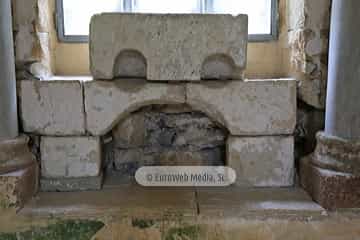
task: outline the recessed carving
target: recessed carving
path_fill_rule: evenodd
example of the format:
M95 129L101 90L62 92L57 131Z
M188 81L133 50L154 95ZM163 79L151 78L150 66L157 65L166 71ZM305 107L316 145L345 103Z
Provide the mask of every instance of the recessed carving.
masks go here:
M138 51L134 50L125 50L120 52L120 53L116 58L114 63L113 74L115 78L119 78L123 77L128 78L128 77L133 78L146 78L147 64L145 57Z

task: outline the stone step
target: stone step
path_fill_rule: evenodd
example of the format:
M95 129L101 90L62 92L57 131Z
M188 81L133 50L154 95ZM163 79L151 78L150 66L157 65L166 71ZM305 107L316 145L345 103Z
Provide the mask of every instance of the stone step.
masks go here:
M192 188L147 188L141 187L133 183L124 184L115 186L113 185L107 186L105 182L104 190L98 191L72 192L63 193L55 192L40 192L35 200L34 198L21 212L21 215L30 215L33 217L60 216L73 216L78 217L115 215L119 217L123 216L140 217L160 217L168 214L176 219L176 215L191 217L197 216L210 217L216 216L245 218L243 217L256 217L295 219L310 219L321 218L323 213L324 209L312 201L302 189L296 188L241 188L237 187L217 188L200 188L196 189Z

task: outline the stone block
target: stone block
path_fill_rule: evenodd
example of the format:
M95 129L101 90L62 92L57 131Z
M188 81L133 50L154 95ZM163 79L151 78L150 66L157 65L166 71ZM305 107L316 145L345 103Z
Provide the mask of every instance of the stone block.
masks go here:
M6 174L0 175L0 208L6 208L10 207L21 208L25 203L27 201L33 197L36 193L38 189L38 165L35 163L25 168L12 172Z
M175 84L146 83L146 81L134 79L122 80L120 81L94 81L85 83L85 109L87 117L87 130L94 135L103 135L109 131L120 121L136 110L144 106L155 104L179 104L185 102L185 85Z
M90 34L90 58L92 75L98 79L111 79L117 77L146 77L150 80L164 81L181 80L199 80L203 77L210 78L221 78L242 79L242 72L246 66L248 30L247 28L248 22L246 15L239 15L235 17L227 15L176 14L172 15L152 14L133 14L114 13L96 15L91 19Z
M25 132L41 134L42 135L54 135L58 136L71 135L79 135L85 133L85 118L83 102L82 86L79 81L20 81L19 86L20 112L22 124Z
M276 80L260 80L238 81L207 82L203 83L190 83L186 85L186 93L187 97L186 102L194 109L206 113L209 117L223 125L230 131L231 135L243 136L264 135L273 135L292 134L294 130L296 122L296 81L291 79L280 79Z
M42 177L47 178L63 178L86 177L92 177L99 176L101 169L101 150L100 139L96 137L42 137L41 142L41 167Z
M81 191L96 190L100 190L102 186L103 177L102 173L101 175L93 177L68 178L41 178L40 181L40 189L41 191L52 192L64 192Z
M114 128L112 131L113 140L114 140L115 147L125 148L129 148L140 147L145 145L146 131L145 121L145 117L144 113L133 113L118 124Z
M294 182L294 141L292 136L274 136L252 137L232 137L234 136L228 138L227 149L227 165L235 170L237 175L236 185L256 187L283 187L292 186Z
M312 163L314 155L310 155L300 160L300 181L303 188L311 195L313 199L323 207L330 210L346 208L360 208L360 175L358 175L325 169L316 166Z

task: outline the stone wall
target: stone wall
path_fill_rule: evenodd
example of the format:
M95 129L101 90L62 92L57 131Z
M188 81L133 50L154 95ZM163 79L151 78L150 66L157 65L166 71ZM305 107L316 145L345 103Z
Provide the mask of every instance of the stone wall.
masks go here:
M303 101L311 106L321 109L325 109L327 73L327 62L330 20L330 16L331 0L288 0L288 22L289 42L291 50L290 53L290 59L292 66L292 73L299 81L299 98Z
M46 190L59 191L99 189L101 184L103 168L110 165L105 148L108 142L100 139L108 139L108 134L112 132L115 147L109 148L116 156L114 164L120 171L132 166L138 167L143 165L147 159L137 156L149 149L152 157L156 158L155 164L207 164L218 165L222 163L234 168L239 175L237 184L245 186L289 186L293 185L294 167L293 151L294 147L292 134L295 126L296 102L296 81L289 79L275 80L202 82L194 83L153 83L138 79L119 79L111 81L94 80L89 82L67 81L19 81L19 91L21 123L26 133L40 137L40 151L35 147L33 151L39 155L41 164L41 189ZM133 161L132 155L145 161ZM148 134L146 139L143 134Z
M243 15L233 18L226 15L175 15L169 18L159 15L102 14L92 18L90 41L93 76L112 78L106 81L102 79L87 82L71 81L19 81L18 88L21 123L25 132L40 137L40 150L34 149L40 157L41 167L41 186L43 190L62 191L96 189L101 188L104 167L114 166L117 171L149 164L181 165L186 164L216 165L225 164L235 169L239 176L237 184L244 186L279 187L292 185L294 178L293 136L296 120L296 82L292 79L244 80L241 73L246 67L247 17ZM170 26L179 24L183 27L182 31L191 34L194 27L211 35L203 38L178 38L176 42L163 36L178 36L177 28ZM127 78L114 78L119 69L135 77L141 68L141 76L151 79ZM109 133L113 135L112 159L108 157ZM139 41L128 41L121 33L125 29ZM120 55L125 48L136 54ZM197 55L192 47L180 48L184 45L196 47ZM228 38L216 37L223 32ZM153 39L144 47L147 38ZM118 38L105 38L110 34ZM128 24L134 24L133 29L129 28ZM212 23L217 23L215 28Z
M306 0L287 0L288 28L288 42L290 49L290 57L291 69L290 74L298 80L298 96L297 125L295 134L296 152L296 160L314 151L316 140L316 132L324 130L327 75L327 65L330 17L331 0L320 0L316 1Z
M274 42L254 43L249 44L247 76L251 78L267 78L291 76L299 80L299 98L309 105L319 109L324 109L325 101L327 74L327 60L330 7L330 0L313 1L309 0L279 0L279 39ZM88 44L66 44L58 42L54 22L55 0L12 0L14 11L14 30L16 47L18 78L25 79L34 76L45 79L50 73L70 74L74 75L81 74L89 74L88 67L84 61L88 61ZM70 63L68 67L60 66L56 59ZM83 69L76 72L62 69L70 67L74 69ZM68 54L74 54L74 62L68 58ZM55 65L58 65L59 73L55 69ZM272 69L275 65L282 69Z
M54 48L53 44L54 40L54 25L51 2L47 0L12 0L13 16L13 24L15 47L15 55L17 75L17 79L26 79L37 78L42 79L52 75L54 68Z
M200 165L209 166L216 165L223 166L225 163L225 144L227 136L227 131L211 120L205 115L200 112L195 112L189 107L185 105L163 106L158 105L143 108L137 111L122 121L112 130L113 142L113 148L111 149L113 158L105 165L110 169L124 173L134 175L135 171L141 166L152 165L161 166L184 165L182 166Z

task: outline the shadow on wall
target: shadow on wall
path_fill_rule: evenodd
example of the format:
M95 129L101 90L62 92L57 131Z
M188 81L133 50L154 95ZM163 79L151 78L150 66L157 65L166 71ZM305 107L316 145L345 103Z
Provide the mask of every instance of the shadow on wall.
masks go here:
M140 108L118 123L112 130L110 134L113 140L104 146L105 166L108 173L121 173L122 175L133 176L138 168L144 166L160 165L169 166L221 166L225 165L226 154L225 149L226 141L229 133L226 128L213 121L202 112L196 111L186 104L179 104L175 105L152 105Z
M242 79L242 68L236 68L236 66L233 59L225 54L214 54L204 59L201 70L201 80L215 80L220 79L224 80L235 79ZM113 74L114 78L138 78L147 79L147 61L144 55L141 52L131 49L121 51L119 55L116 57L113 68Z
M295 157L297 167L298 163L301 158L308 155L314 151L316 146L316 133L320 131L324 130L325 124L325 111L314 108L300 100L298 100L297 109L297 122L295 132Z
M136 50L125 50L120 52L120 53L116 58L114 63L113 72L113 76L116 78L146 78L147 72L147 63L146 59L142 53Z
M224 54L215 54L210 56L205 59L202 65L201 74L201 79L236 79L240 78L241 75L242 77L242 69L237 69L233 59L230 57Z

